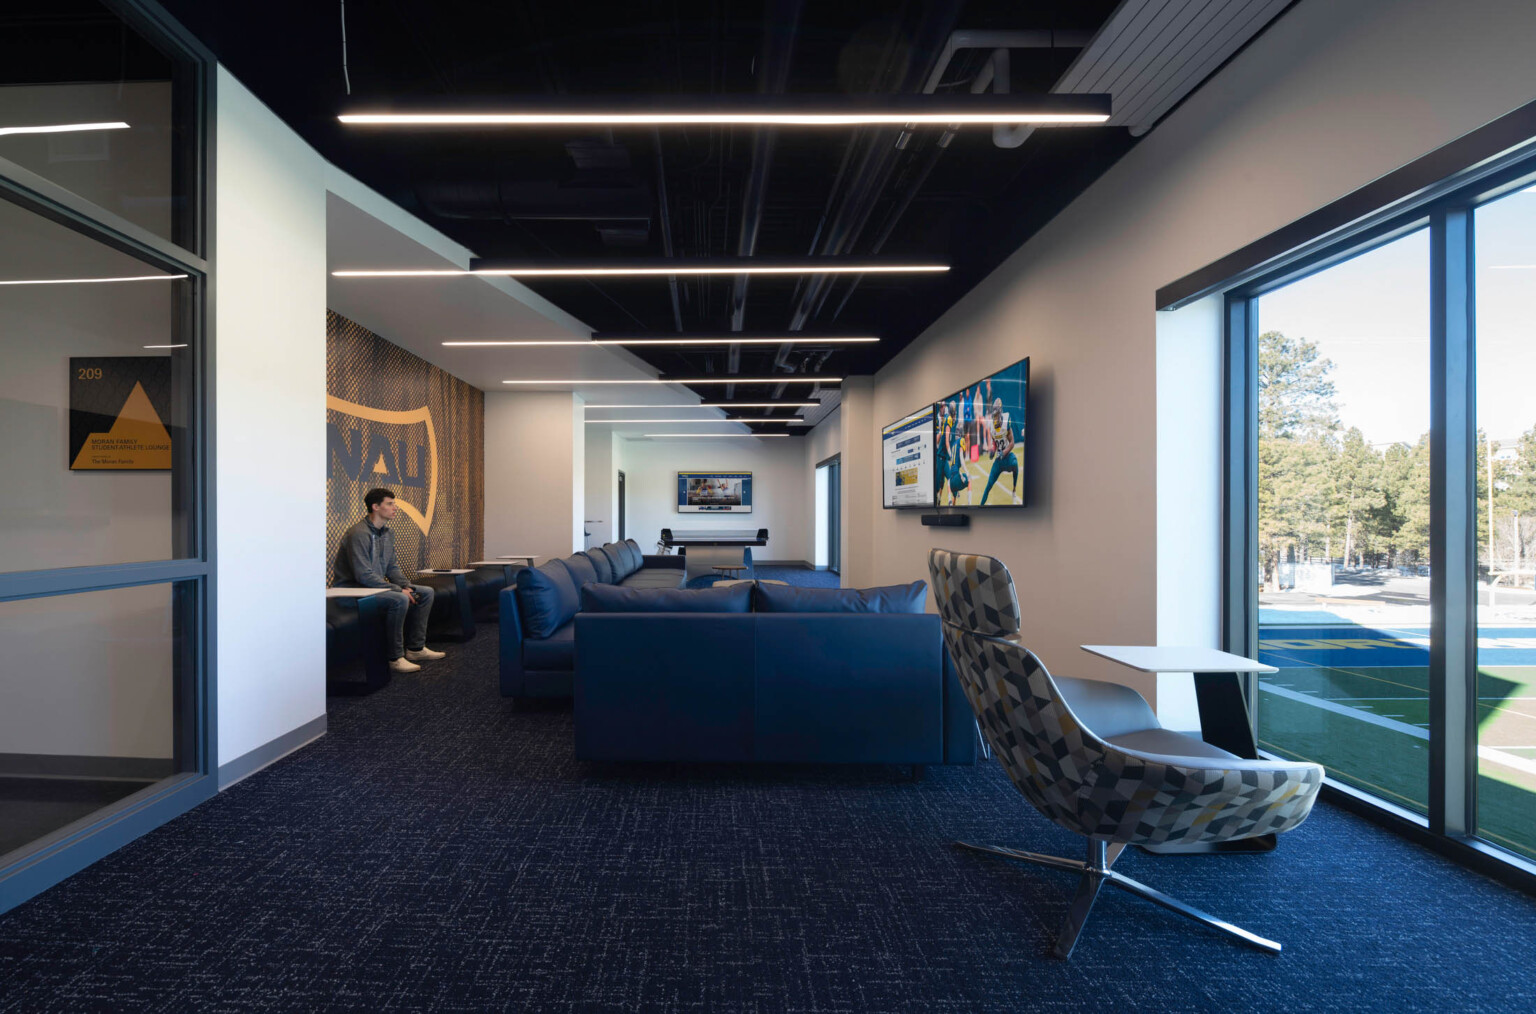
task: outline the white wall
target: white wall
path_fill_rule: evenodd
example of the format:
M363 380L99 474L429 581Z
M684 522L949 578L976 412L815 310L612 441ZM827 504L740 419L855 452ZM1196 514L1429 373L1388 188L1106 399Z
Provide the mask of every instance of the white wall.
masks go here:
M488 392L485 396L485 553L488 558L511 553L535 553L546 559L563 557L583 547L582 523L585 516L585 435L581 400L568 392L540 392L518 393Z
M615 540L617 529L617 492L615 446L617 438L609 428L600 426L586 426L583 422L583 428L587 431L585 442L585 518L591 522L585 524L585 529L593 534L584 540L588 546L598 546Z
M841 424L842 415L840 405L808 432L804 440L806 447L806 468L809 482L816 483L817 463L843 452L843 438ZM820 537L826 533L818 533L819 519L824 507L821 490L817 487L812 512L809 518L814 557L810 561L819 567L825 565L827 548ZM846 490L848 475L845 470L842 475L842 483Z
M1146 643L1158 636L1158 399L1156 289L1535 98L1536 5L1477 0L1451 5L1435 0L1302 0L1071 205L877 375L872 420L890 420L1024 355L1033 357L1028 454L1032 508L999 516L976 516L970 530L944 530L945 545L1001 556L1014 572L1025 616L1024 635L1049 664L1064 672L1123 680L1154 696L1152 682L1077 650L1080 643ZM859 510L845 547L857 583L889 583L922 575L931 537L912 514L881 511L874 500ZM854 426L845 400L845 443L874 445L873 423ZM1220 391L1190 386L1175 396L1212 401ZM1200 426L1201 412L1191 412L1178 425ZM879 488L872 466L865 481Z
M627 487L628 533L646 553L653 553L662 528L717 529L769 529L768 545L753 548L754 560L810 561L812 549L811 508L812 495L809 471L805 462L806 445L804 439L718 439L647 440L618 438L618 468L625 470ZM677 471L752 471L754 510L749 514L698 514L676 512Z
M218 755L221 766L325 714L325 484L326 312L325 163L221 66L219 70L216 178L215 410L218 603L217 614Z
M1222 498L1222 296L1217 294L1179 309L1156 314L1157 423L1157 580L1156 644L1220 646ZM1200 728L1192 680L1186 674L1164 673L1156 677L1158 714L1165 727L1187 730Z

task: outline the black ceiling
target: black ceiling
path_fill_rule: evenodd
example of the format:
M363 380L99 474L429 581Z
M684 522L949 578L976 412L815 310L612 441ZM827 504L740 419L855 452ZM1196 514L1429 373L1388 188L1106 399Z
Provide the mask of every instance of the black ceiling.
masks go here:
M938 130L922 130L900 151L892 129L783 129L761 136L752 128L431 132L369 131L341 126L335 116L346 108L528 95L684 94L917 92L954 29L1046 29L1094 32L1116 6L1115 0L920 2L758 0L600 5L562 0L514 0L510 2L355 0L345 5L350 98L342 74L341 3L324 0L266 0L256 3L162 0L163 6L218 55L239 79L328 159L483 257L569 259L753 254L771 259L836 254L945 260L953 266L948 276L750 280L740 313L732 312L737 283L731 278L680 281L676 301L666 280L530 282L531 287L598 331L837 329L882 335L881 345L837 350L773 347L642 354L666 374L787 371L867 373L878 369L1132 146L1125 128L1040 129L1017 149L995 147L988 128L963 129L947 149L937 147ZM1074 59L1077 49L1033 49L1013 53L1011 91L1046 91ZM939 91L965 91L988 54L963 50L950 65Z

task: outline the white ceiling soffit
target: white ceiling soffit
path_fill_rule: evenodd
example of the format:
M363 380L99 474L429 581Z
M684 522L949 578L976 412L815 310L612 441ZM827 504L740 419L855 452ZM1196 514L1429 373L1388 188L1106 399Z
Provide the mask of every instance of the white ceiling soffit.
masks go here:
M1108 93L1113 96L1109 125L1127 126L1136 137L1144 133L1287 7L1291 0L1124 0L1052 90L1070 93Z
M654 378L657 370L624 349L601 347L466 348L442 346L443 340L590 339L590 329L512 279L478 277L402 279L336 278L327 274L327 307L485 392L571 390L590 402L621 401L675 405L698 404L699 396L681 387L654 385L637 386L581 385L580 380ZM343 196L327 192L327 271L360 266L384 268L434 266L467 267L469 252L436 233L382 198L370 202L371 192ZM510 388L503 379L571 378L576 384ZM367 211L353 202L353 197L370 206Z

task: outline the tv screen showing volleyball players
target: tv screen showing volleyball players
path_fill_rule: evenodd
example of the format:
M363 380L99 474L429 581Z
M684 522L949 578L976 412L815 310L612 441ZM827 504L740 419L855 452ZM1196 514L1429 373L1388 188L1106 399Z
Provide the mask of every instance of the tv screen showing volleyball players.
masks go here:
M969 386L934 405L935 470L933 480L938 507L1020 507L1025 505L1025 446L1029 361L1027 357Z
M920 410L885 427L882 432L883 460L883 506L887 508L904 507L930 507L934 506L933 405L927 405Z

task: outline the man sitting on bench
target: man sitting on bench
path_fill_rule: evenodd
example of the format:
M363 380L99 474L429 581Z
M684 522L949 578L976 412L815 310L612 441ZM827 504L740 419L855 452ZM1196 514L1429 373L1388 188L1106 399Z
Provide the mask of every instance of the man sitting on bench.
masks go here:
M389 589L376 596L383 605L389 667L395 673L419 672L418 662L443 658L445 653L429 649L424 642L435 592L431 587L412 585L398 566L392 532L386 523L396 515L397 508L392 490L377 488L368 491L364 498L367 515L343 534L334 565L335 587L364 587Z

